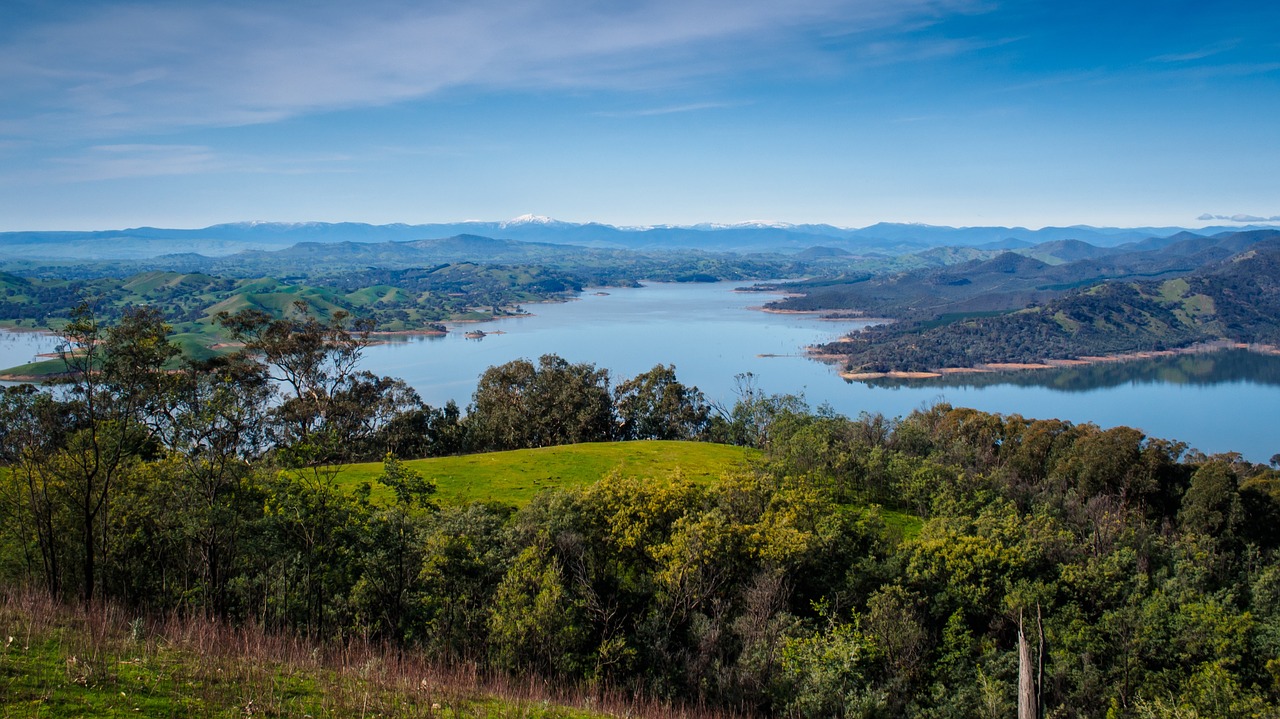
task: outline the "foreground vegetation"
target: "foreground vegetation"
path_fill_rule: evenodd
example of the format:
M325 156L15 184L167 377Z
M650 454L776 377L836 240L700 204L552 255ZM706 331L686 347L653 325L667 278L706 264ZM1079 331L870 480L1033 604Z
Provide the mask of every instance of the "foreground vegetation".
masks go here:
M551 689L540 683L515 683L502 676L486 676L474 666L435 667L419 656L376 642L353 640L340 646L318 646L309 640L256 627L236 627L199 617L147 616L102 603L86 609L55 604L44 594L19 592L0 595L0 630L8 640L0 644L0 718L41 717L193 716L214 717L273 716L345 717L496 717L516 719L585 719L619 714L678 715L671 708Z
M357 371L362 336L300 311L286 320L247 312L224 320L247 352L164 372L173 355L160 316L142 309L107 330L82 310L69 326L71 374L59 392L10 387L0 397L0 580L91 608L110 600L134 617L169 616L196 626L206 620L257 636L289 636L324 658L379 642L423 665L471 666L511 681L745 713L795 717L991 717L1012 715L1020 677L1027 677L1048 717L1266 717L1280 706L1280 471L1230 455L1208 456L1134 430L994 415L940 404L898 419L813 412L797 398L764 394L745 376L735 406L716 410L664 366L614 384L606 370L549 356L489 368L467 409L424 407L402 383ZM531 496L484 472L484 457L447 459L468 478L443 502L434 464L399 458L570 445L578 448L497 458L509 468L523 462L550 484ZM651 445L723 471L711 482L676 468L613 472L614 459L639 444L584 444L616 440L702 440L751 449ZM292 685L294 669L274 667L246 684L289 695L354 697L363 687L340 661ZM193 677L181 701L213 701L213 683L175 668L143 624L134 679L160 687L172 676ZM56 645L21 674L78 671ZM316 699L308 706L350 712L354 699ZM135 670L121 651L97 676ZM566 453L579 458L565 471L550 462ZM112 692L139 693L140 685L105 684ZM378 456L378 468L350 464ZM610 458L591 469L593 452Z

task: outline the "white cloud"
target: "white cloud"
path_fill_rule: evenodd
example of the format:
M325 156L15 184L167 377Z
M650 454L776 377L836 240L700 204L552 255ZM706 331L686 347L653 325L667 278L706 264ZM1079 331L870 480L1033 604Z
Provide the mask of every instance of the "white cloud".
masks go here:
M0 185L8 186L17 185L25 186L52 183L56 184L203 174L222 172L249 174L306 174L348 172L352 157L345 154L258 156L250 157L225 154L205 145L121 143L94 145L75 152L50 158L39 166L17 168L0 174Z
M817 34L845 34L928 21L973 5L972 0L849 0L646 0L625 4L590 4L567 0L431 2L392 0L358 3L342 2L154 2L86 4L68 19L15 25L0 43L0 129L11 135L50 136L55 133L103 137L142 131L262 123L316 111L389 104L457 87L541 89L550 88L653 88L744 68L817 62L807 37Z
M54 160L54 174L68 180L89 181L126 178L189 174L211 171L223 163L210 147L194 145L115 144L93 146L80 155Z
M1189 52L1164 54L1150 58L1150 62L1167 63L1184 63L1193 62L1211 57L1233 49L1240 44L1240 40L1232 39L1197 49Z

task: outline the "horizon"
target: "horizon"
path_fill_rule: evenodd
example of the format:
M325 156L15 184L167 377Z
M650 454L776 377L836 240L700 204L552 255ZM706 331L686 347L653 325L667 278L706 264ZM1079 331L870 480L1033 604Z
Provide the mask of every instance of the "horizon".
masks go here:
M782 6L762 0L646 0L613 9L552 0L463 4L378 0L357 7L340 2L145 0L11 0L0 11L0 222L14 232L138 226L200 228L248 217L297 218L301 221L436 224L458 217L515 217L530 208L554 217L585 217L616 226L688 225L760 216L853 229L884 222L960 227L1187 227L1245 217L1269 223L1280 217L1280 148L1273 119L1280 114L1280 6L1264 2L1040 4L1026 0L802 0Z
M844 231L858 231L881 225L963 230L983 228L1036 231L1051 229L1134 230L1180 230L1191 231L1208 228L1222 228L1241 231L1253 229L1280 229L1280 217L1236 219L1221 217L1178 225L1143 224L1127 225L1096 225L1084 223L1033 225L1005 224L959 225L918 222L879 221L864 225L850 226L818 221L809 222L803 221L746 220L738 222L705 221L689 223L658 223L646 225L621 225L595 220L570 220L528 213L504 220L474 219L419 222L368 222L353 220L231 220L204 225L174 226L135 224L119 227L94 227L78 228L60 227L33 229L0 229L0 234L79 232L125 232L147 230L193 231L217 227L270 225L293 226L353 224L373 227L457 225L504 225L538 224L544 222L576 226L601 225L623 231L643 231L668 228L713 230L759 227L783 229L810 226L825 226Z

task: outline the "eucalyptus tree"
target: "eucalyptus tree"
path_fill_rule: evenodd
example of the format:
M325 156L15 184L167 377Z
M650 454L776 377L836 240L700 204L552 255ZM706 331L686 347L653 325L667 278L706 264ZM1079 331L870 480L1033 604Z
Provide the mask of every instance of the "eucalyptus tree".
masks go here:
M648 371L621 383L614 389L614 400L619 422L619 439L693 440L702 436L710 423L711 407L698 387L688 387L677 380L674 366L658 364Z
M179 352L167 339L169 328L158 311L148 307L128 309L115 327L103 328L87 303L80 304L62 330L59 354L66 371L54 381L63 391L26 403L26 423L36 423L21 446L30 509L45 562L47 587L58 594L77 584L82 600L92 601L101 584L100 565L107 549L113 496L121 479L141 458L155 455L166 388L165 365ZM78 564L75 578L64 567Z
M471 435L478 448L499 450L549 446L614 439L615 427L608 371L587 363L571 363L553 353L541 357L536 366L528 359L520 359L487 369L479 380L468 415Z
M379 377L358 367L364 350L370 343L371 322L357 319L348 325L346 312L334 311L326 322L315 316L306 302L298 301L285 317L274 317L259 310L246 310L234 315L220 314L217 320L244 344L248 361L255 362L279 394L267 415L267 436L271 453L282 472L267 474L265 511L271 566L259 572L259 590L268 606L269 618L303 626L316 634L328 630L360 574L358 550L361 528L371 510L369 504L335 482L345 462L367 457L382 430L406 413L421 408L420 399L403 381Z
M244 542L246 530L261 512L262 500L253 487L253 477L266 446L265 420L272 394L263 366L237 353L207 361L186 363L174 376L164 439L177 470L177 481L172 483L175 505L181 509L182 540L189 548L189 572L206 610L223 617L229 612L228 584L239 571L239 561L249 551Z

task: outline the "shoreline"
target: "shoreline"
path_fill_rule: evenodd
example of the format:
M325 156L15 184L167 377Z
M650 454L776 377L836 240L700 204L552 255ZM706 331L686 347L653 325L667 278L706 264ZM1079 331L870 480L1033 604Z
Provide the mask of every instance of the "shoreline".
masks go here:
M63 372L62 374L44 375L18 375L0 374L0 382L27 383L42 383L49 380L67 375Z
M1108 355L1083 355L1074 359L1052 359L1037 363L985 363L970 367L946 368L924 371L853 372L842 371L838 373L841 378L854 381L889 378L894 379L931 379L950 375L1031 371L1110 363L1116 363L1183 355L1205 354L1232 349L1243 350L1260 354L1280 356L1280 346L1264 344L1221 341L1216 341L1167 350L1138 351ZM810 358L820 361L830 361L839 357L827 354L809 353Z
M31 327L13 326L4 325L0 324L0 331L6 331L15 333L57 335L58 333L52 329Z
M749 306L744 309L771 314L784 315L820 315L816 319L821 321L846 322L850 321L886 324L894 322L893 318L867 316L864 312L857 310L798 310L773 308L766 305L764 306Z

